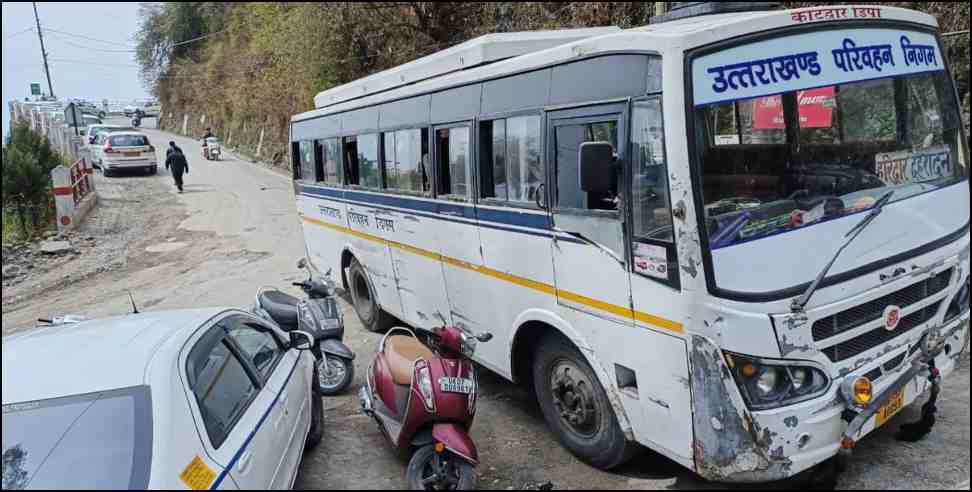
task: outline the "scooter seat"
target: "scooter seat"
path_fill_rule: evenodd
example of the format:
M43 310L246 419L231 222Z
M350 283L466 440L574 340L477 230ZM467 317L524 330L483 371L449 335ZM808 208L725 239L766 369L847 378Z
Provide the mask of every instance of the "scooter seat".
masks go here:
M298 325L298 305L300 301L298 298L279 291L265 291L260 293L258 297L260 305L270 316L273 320L283 328L296 329Z
M408 336L393 336L386 339L384 353L394 384L402 386L411 386L413 377L415 362L420 359L429 360L434 357L433 352L415 338Z

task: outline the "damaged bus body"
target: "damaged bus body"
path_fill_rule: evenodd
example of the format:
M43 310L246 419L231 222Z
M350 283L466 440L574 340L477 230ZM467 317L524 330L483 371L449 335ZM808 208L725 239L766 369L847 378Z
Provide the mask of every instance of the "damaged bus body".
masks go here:
M608 470L626 461L636 443L652 449L713 481L764 482L787 478L853 451L855 444L924 395L937 393L967 347L969 310L969 218L968 147L935 18L917 12L881 6L714 12L695 5L647 27L491 35L318 95L315 110L292 118L296 194L310 262L320 271L340 275L366 328L380 330L396 319L423 330L449 323L496 336L476 353L476 362L512 381L532 385L551 430L571 452L594 466ZM904 427L903 439L927 435L935 408L931 402L918 425ZM734 10L732 1L714 9Z

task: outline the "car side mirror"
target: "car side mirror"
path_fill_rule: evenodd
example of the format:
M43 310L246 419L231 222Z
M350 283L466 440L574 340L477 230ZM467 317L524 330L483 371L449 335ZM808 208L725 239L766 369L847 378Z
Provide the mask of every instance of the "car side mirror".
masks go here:
M290 342L290 348L300 351L308 351L312 349L314 342L313 336L304 331L294 330L289 332Z
M588 142L582 144L579 151L580 175L581 190L588 193L606 194L611 192L614 176L615 159L613 146L606 142Z

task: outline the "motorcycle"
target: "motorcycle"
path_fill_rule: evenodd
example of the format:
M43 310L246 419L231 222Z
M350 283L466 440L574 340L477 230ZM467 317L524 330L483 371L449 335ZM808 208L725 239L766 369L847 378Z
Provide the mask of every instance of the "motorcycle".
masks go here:
M343 318L337 304L335 285L327 274L325 280L316 279L307 267L306 259L298 262L298 268L308 270L309 277L307 281L292 284L307 294L308 299L302 300L272 288L263 288L257 294L254 312L262 318L274 323L285 331L290 332L296 330L314 334L315 341L312 351L317 361L317 391L324 396L334 396L343 393L353 381L355 372L354 367L355 353L343 343L345 328Z
M478 385L475 368L471 360L478 343L485 343L492 339L492 334L472 335L457 327L443 327L432 331L429 337L429 347L421 343L413 331L405 328L393 328L379 343L378 354L370 369L366 385L359 393L363 414L374 418L382 432L395 448L406 452L415 450L409 462L407 473L409 488L413 490L473 490L475 486L475 467L479 465L478 451L469 434L475 413Z
M208 160L214 160L219 161L221 158L221 147L217 138L212 137L203 141L202 149L203 157Z

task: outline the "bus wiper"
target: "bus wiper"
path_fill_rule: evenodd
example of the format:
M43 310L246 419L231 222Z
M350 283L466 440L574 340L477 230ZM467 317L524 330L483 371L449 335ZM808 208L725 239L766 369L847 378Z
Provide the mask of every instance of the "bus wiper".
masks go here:
M557 233L565 234L573 237L600 250L623 266L626 265L625 261L608 248L588 238L580 233L572 232L553 227L552 230Z
M882 197L875 205L867 216L857 225L845 235L846 240L823 270L800 298L794 300L791 306L791 312L794 314L804 314L806 307L817 290L830 271L833 266L843 253L877 217L881 215L885 206L889 203L895 192L891 191Z

